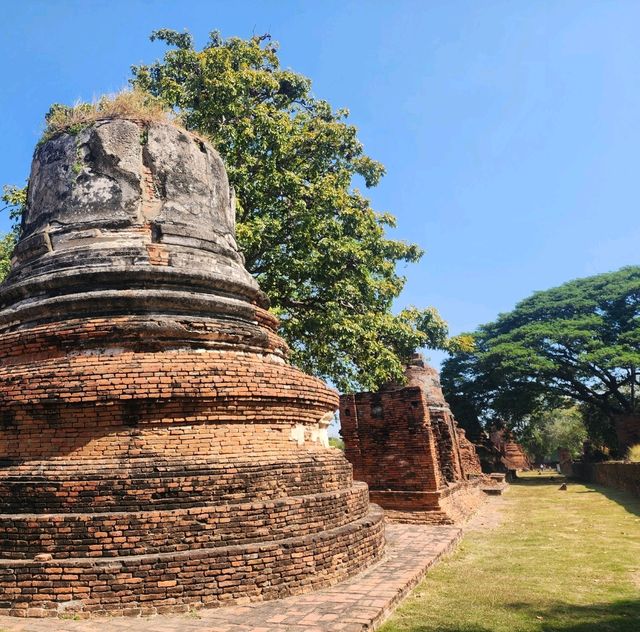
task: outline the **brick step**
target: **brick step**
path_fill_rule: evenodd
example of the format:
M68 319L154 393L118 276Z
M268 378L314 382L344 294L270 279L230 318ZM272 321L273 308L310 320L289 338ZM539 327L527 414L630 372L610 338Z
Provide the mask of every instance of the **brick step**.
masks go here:
M390 523L413 524L438 525L455 525L455 520L443 511L427 511L391 510L385 509L385 519Z
M265 500L329 492L347 488L352 485L351 466L338 454L334 454L331 449L321 453L291 453L286 461L282 458L268 462L230 461L221 462L214 459L195 465L175 460L168 462L159 460L156 467L147 462L138 469L135 459L131 460L123 470L105 468L101 474L83 471L84 462L55 465L48 463L45 475L35 464L31 464L31 475L27 474L29 468L22 466L0 470L0 513L8 514L31 513L59 513L115 511L134 511L187 508L247 500Z
M0 514L0 557L15 559L27 559L43 553L52 555L56 559L75 557L109 557L179 551L260 542L266 542L316 533L323 530L336 528L363 517L368 510L368 489L365 483L355 483L352 487L333 492L285 498L264 502L246 502L162 511L47 514Z
M378 506L371 505L367 515L349 524L318 533L265 543L194 550L185 552L97 559L80 558L39 562L1 559L0 564L0 613L18 616L69 616L78 613L81 617L96 614L152 614L157 612L180 611L205 606L212 607L242 598L253 600L274 599L332 585L360 571L362 567L381 557L384 544L383 512Z

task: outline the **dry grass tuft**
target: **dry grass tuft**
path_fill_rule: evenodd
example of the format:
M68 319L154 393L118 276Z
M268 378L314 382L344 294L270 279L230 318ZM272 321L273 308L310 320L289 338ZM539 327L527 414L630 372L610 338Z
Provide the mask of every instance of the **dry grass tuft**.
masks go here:
M632 462L640 462L640 444L636 444L636 445L629 447L627 453L627 459Z
M56 104L51 107L45 118L46 125L42 138L42 142L48 140L64 132L77 133L95 121L104 119L117 118L133 119L145 122L164 121L177 123L176 118L168 107L159 99L143 91L136 89L132 90L124 90L116 94L103 96L91 103L85 102L78 102L72 106Z

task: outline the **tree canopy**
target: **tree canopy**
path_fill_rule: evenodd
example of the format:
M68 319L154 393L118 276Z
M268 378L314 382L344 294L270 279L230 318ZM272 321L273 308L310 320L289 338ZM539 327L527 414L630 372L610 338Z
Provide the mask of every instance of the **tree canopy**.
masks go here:
M280 65L276 46L268 36L224 39L215 31L201 51L195 48L191 35L163 29L151 35L169 46L162 59L151 65L133 66L133 86L161 100L178 115L183 126L209 138L222 156L237 197L237 239L246 259L246 268L257 278L281 324L281 333L292 349L292 361L308 372L333 381L342 391L357 388L373 389L389 379L402 379L404 362L419 347L464 346L468 339L447 340L447 326L435 309L410 307L394 314L393 303L403 288L406 279L398 273L398 265L418 261L423 251L416 245L388 238L385 231L396 224L392 214L376 212L356 184L369 188L377 185L385 171L382 165L366 154L345 109L334 110L327 102L313 96L309 79Z
M584 441L588 438L588 433L584 423L583 414L577 406L567 408L558 408L544 411L530 417L527 427L520 433L519 440L527 452L534 457L534 462L542 462L547 459L554 460L558 458L558 448L568 449L574 459L582 454Z
M475 350L470 353L459 353L444 363L442 377L444 389L455 412L467 423L500 419L517 429L519 424L526 424L530 416L555 407L568 400L582 404L583 410L590 411L587 421L611 424L618 415L633 414L639 411L637 394L640 383L640 267L633 266L614 272L576 280L546 291L537 292L517 305L513 311L499 316L498 320L480 327L473 335Z

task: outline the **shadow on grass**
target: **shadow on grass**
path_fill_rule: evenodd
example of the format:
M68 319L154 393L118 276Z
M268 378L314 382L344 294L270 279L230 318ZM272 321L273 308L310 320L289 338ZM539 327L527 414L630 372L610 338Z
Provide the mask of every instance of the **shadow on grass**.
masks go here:
M621 600L609 602L584 605L557 604L537 612L531 612L531 617L539 622L539 629L544 632L637 632L640 628L640 599L633 600ZM529 604L514 604L509 607L531 610ZM548 624L545 620L549 620Z
M640 599L636 600L623 600L579 606L559 603L546 608L533 610L528 603L516 603L506 604L507 608L519 611L523 614L522 626L514 627L512 632L638 632L640 628ZM450 623L438 625L437 632L496 632L491 621L483 625ZM410 628L412 632L434 632L434 627L427 625L417 625Z
M557 485L557 487L568 480L561 474L558 474L553 476L542 476L536 477L537 476L518 477L509 484L521 486L544 486Z
M588 489L583 492L577 492L580 493L599 493L611 500L622 506L630 513L640 516L640 499L627 492L611 488L596 484L588 483L580 483ZM640 621L639 619L637 630L640 631Z
M524 477L519 477L512 482L511 485L520 486L555 486L559 487L563 482L569 486L578 484L587 488L574 493L587 494L599 493L611 500L624 507L628 512L640 516L640 498L634 496L628 492L593 483L584 482L577 479L569 479L560 474L551 476L545 475L538 476L532 475ZM640 632L640 621L637 630Z

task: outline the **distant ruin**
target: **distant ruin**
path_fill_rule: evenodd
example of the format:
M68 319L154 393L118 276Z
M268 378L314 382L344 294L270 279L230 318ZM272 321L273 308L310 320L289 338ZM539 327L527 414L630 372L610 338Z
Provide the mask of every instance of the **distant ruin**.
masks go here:
M211 145L171 124L105 119L46 141L35 151L22 233L10 276L0 288L0 613L27 616L152 613L295 594L337 582L363 569L382 556L384 540L382 510L369 504L366 484L352 481L352 469L340 450L328 448L326 431L339 400L336 392L286 363L287 347L276 333L277 321L267 310L268 300L244 267L236 245L234 203L222 161Z
M492 428L489 432L489 439L492 446L496 449L499 456L499 461L506 471L513 471L530 469L533 466L531 460L522 447L515 439L510 431L503 427L498 428Z
M468 517L484 499L481 487L484 483L479 460L473 445L458 426L443 396L437 371L427 365L420 354L416 354L406 370L407 384L390 383L374 394L366 392L340 396L341 434L345 442L345 454L354 466L354 478L368 483L372 501L381 505L389 519L409 522L452 523Z

